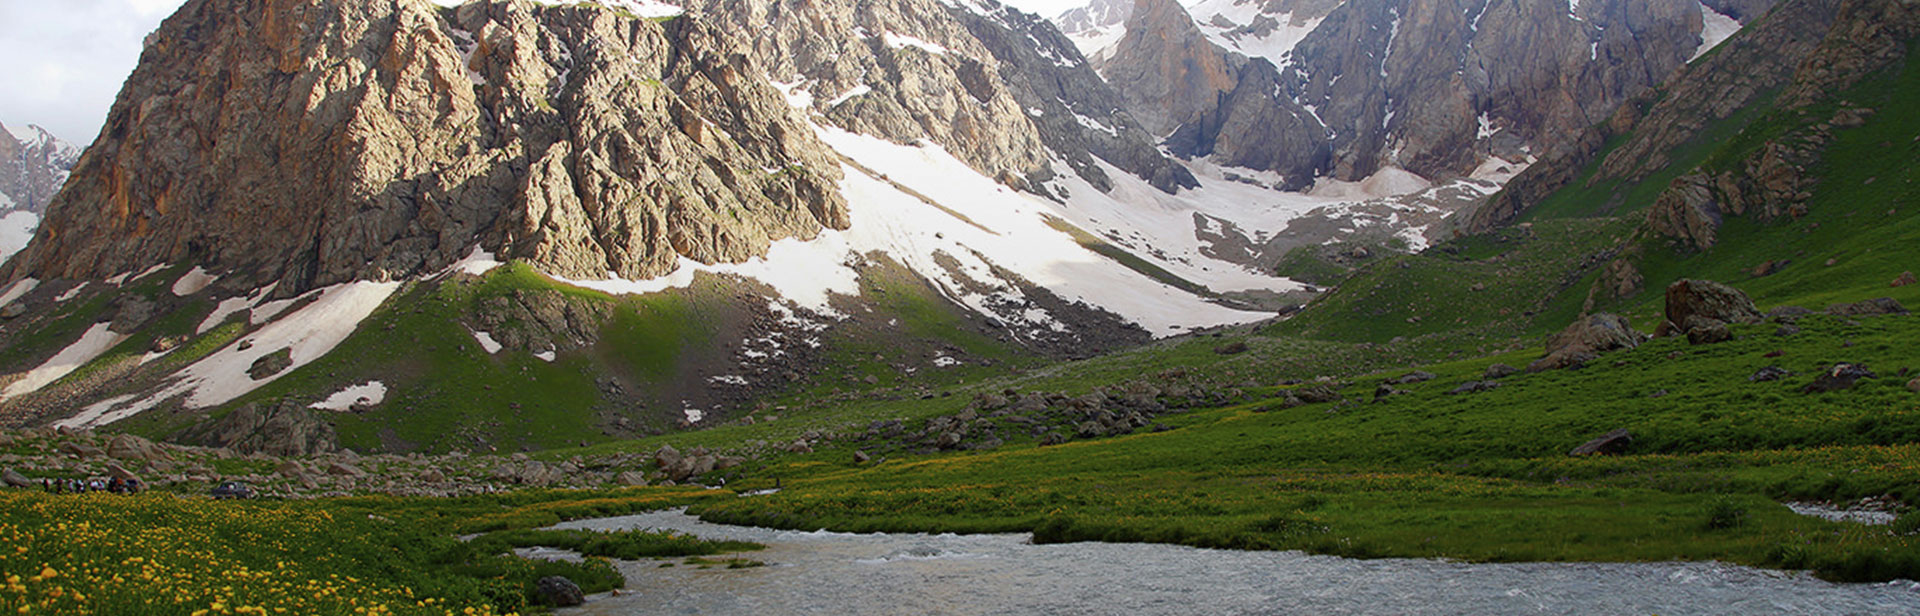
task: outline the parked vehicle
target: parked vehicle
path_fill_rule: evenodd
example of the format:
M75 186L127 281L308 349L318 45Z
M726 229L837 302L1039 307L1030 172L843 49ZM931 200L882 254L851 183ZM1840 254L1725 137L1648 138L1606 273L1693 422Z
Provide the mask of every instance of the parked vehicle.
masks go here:
M209 493L213 498L222 500L229 499L251 499L257 495L250 486L243 482L230 481L221 483L213 488Z

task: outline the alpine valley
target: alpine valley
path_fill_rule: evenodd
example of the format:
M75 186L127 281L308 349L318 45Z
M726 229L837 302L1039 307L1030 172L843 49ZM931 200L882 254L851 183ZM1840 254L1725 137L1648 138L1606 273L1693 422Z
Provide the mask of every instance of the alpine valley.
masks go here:
M1099 0L1049 16L983 0L187 0L152 33L93 141L76 147L31 124L0 131L0 459L10 490L0 493L1 611L69 613L504 613L580 605L590 613L1322 613L1920 612L1920 319L1920 185L1920 3L1915 0ZM877 551L891 539L738 529L1016 535L1035 544L1132 543L1332 555L1300 580L1364 558L1462 567L1441 577L1343 583L1448 588L1439 596L1343 596L1337 581L1286 592L1258 581L1242 605L1227 591L1093 593L1067 564L1103 560L980 543L815 562L790 542L849 541ZM856 561L941 579L853 598L818 592L862 573L819 574ZM1065 590L1011 585L972 560L1037 559ZM96 477L147 488L135 495L53 493ZM1566 561L1613 563L1596 570L1482 568ZM1139 558L1241 559L1144 547Z

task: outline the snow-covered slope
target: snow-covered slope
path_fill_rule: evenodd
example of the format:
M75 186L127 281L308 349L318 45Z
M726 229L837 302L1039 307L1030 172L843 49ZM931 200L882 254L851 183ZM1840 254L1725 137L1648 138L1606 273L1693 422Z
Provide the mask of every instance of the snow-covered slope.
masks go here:
M1266 58L1277 66L1282 65L1295 46L1317 27L1331 9L1339 4L1338 0L1316 2L1260 0L1200 0L1189 5L1188 10L1205 35L1223 48L1251 57Z

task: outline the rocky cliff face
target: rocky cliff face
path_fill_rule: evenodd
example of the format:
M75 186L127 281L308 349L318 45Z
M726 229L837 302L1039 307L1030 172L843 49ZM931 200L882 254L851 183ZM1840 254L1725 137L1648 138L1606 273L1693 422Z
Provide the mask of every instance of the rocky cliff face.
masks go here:
M1612 119L1585 132L1577 144L1519 176L1474 216L1469 230L1482 230L1504 225L1563 187L1574 186L1584 168L1595 168L1581 188L1640 182L1676 165L1672 153L1740 111L1769 102L1791 111L1822 100L1907 53L1904 41L1916 29L1912 5L1884 0L1786 0L1720 49L1677 74L1657 99L1622 106ZM1754 215L1763 220L1794 212L1813 181L1800 172L1817 159L1831 132L1816 126L1764 144L1746 158L1718 168L1685 174L1669 183L1649 212L1650 229L1701 249L1714 244L1714 231L1723 214ZM1843 106L1826 123L1829 127L1857 125L1874 111ZM1624 137L1617 147L1603 153L1600 146L1613 137Z
M1103 190L1110 185L1092 159L1097 156L1166 190L1195 185L1190 173L1158 152L1152 139L1124 112L1113 89L1100 80L1068 39L1044 20L985 0L857 0L846 2L803 2L756 0L709 0L689 3L689 9L730 28L761 33L752 40L753 57L823 124L906 144L923 139L938 144L983 174L1017 188L1034 191L1054 176L1053 159L1062 158L1078 173Z
M1402 168L1434 180L1468 175L1493 156L1518 161L1534 150L1554 151L1609 115L1621 103L1665 80L1702 49L1703 5L1692 0L1629 0L1489 2L1485 0L1213 1L1198 4L1199 26L1177 3L1143 0L1128 23L1128 32L1101 67L1146 127L1179 127L1170 146L1184 156L1213 156L1222 163L1281 173L1296 187L1316 175L1356 181L1389 166ZM1724 9L1743 16L1763 11L1767 2L1726 2Z
M499 0L443 9L424 0L191 0L157 31L112 110L99 140L82 156L65 191L49 205L41 234L9 265L8 277L97 279L162 263L189 261L238 272L287 293L355 279L400 277L438 269L480 243L558 274L583 278L656 276L674 270L682 257L705 262L740 260L764 253L771 241L848 225L836 163L777 92L738 38L698 18L647 20L590 4L547 6Z
M0 213L14 211L41 212L67 178L79 155L79 149L37 126L12 127L0 123Z

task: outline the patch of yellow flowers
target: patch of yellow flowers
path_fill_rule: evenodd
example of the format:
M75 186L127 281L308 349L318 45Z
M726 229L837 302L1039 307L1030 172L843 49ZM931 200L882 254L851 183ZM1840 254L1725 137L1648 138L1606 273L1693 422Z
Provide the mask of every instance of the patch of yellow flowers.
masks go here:
M365 615L414 614L491 616L492 606L456 606L416 596L410 588L360 579L326 556L326 546L353 540L351 529L335 523L330 512L320 509L253 507L164 494L120 495L96 493L57 496L25 491L0 492L0 616L27 614L179 615L183 616L312 614Z

